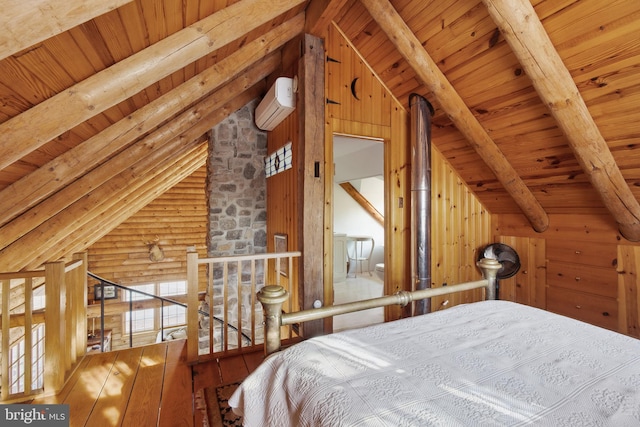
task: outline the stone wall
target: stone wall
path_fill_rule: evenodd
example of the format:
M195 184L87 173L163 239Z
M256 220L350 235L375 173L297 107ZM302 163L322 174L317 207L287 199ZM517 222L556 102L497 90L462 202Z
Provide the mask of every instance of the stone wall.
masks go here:
M208 256L262 253L266 252L266 181L264 171L264 159L267 153L267 139L266 132L259 130L254 123L253 117L257 99L231 115L212 129L209 145L208 177L207 186L209 209Z
M267 252L266 227L266 180L264 170L264 159L267 153L267 134L255 126L253 116L258 100L254 100L213 128L210 134L207 180L207 189L209 213L207 250L209 257L263 253ZM237 325L238 287L242 292L242 330L250 336L251 278L251 264L243 261L239 275L235 263L229 264L227 315L228 322L232 327L226 331L232 348L237 336L234 329ZM207 301L213 301L213 315L219 319L224 318L222 267L215 266L213 276L213 293L208 289ZM262 263L256 263L256 280L259 289L264 282L264 267ZM258 335L257 342L261 342L261 305L256 303ZM214 323L214 342L219 343L222 338L220 321ZM201 328L207 330L211 322L201 318ZM209 311L206 303L200 308ZM215 351L222 350L216 344Z

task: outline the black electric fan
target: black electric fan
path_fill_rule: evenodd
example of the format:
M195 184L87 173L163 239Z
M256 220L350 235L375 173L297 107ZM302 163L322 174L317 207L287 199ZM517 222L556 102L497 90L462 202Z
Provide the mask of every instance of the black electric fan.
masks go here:
M516 251L508 245L500 243L494 243L488 245L479 251L478 256L478 261L484 258L497 260L501 266L497 273L496 290L496 298L499 298L499 280L509 278L515 275L519 270L521 265L519 257Z

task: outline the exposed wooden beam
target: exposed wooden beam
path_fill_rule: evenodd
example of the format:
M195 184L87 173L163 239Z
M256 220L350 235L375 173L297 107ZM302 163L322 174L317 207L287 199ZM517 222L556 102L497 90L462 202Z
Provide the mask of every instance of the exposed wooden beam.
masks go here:
M345 183L341 183L340 186L344 190L374 219L382 226L384 226L384 217L351 183L347 182Z
M206 144L200 144L205 149L189 153L189 163L179 164L180 159L173 158L174 162L179 162L173 167L157 173L139 189L127 199L127 203L119 203L111 209L104 210L97 216L95 220L83 226L77 228L71 236L64 240L56 250L60 251L59 258L85 249L95 243L138 211L150 203L167 190L190 175L206 162L207 154ZM264 91L264 85L257 85L236 97L201 120L194 131L194 134L201 133L203 128L210 129L258 95L258 93ZM44 257L33 264L43 263L48 258Z
M194 141L177 141L173 140L167 142L146 157L139 159L126 169L62 211L55 215L44 219L39 225L17 240L0 251L0 266L3 271L16 271L33 266L38 266L48 260L61 258L59 254L67 239L71 239L78 235L80 228L96 221L100 225L105 225L97 221L97 216L103 212L108 212L123 204L130 209L127 203L144 182L155 174L172 167L174 163L183 153L194 149ZM130 211L132 215L136 211Z
M17 52L74 27L128 3L133 0L82 0L68 1L46 0L32 0L28 2L22 2L3 0L0 3L0 29L0 60Z
M117 194L109 195L113 200L102 206L88 206L86 210L93 209L100 213L92 220L77 224L72 233L61 241L51 252L40 254L38 258L32 260L30 265L40 265L52 256L61 258L90 246L159 196L205 164L208 151L206 141L196 135L201 135L253 99L265 90L264 81L241 93L235 95L231 98L219 96L220 105L226 101L225 105L212 107L206 115L191 128L174 138L173 143L177 143L179 147L175 154L166 159L169 167L161 164L148 173L131 182L127 187L120 190L123 194ZM192 139L195 149L180 154L182 146L186 146Z
M301 309L313 308L316 301L324 301L324 221L324 184L325 98L324 93L325 65L325 56L321 38L306 34L303 39L303 53L299 63L299 90L298 117L299 140L297 170L298 178L303 181L298 187L298 210L299 218L297 247L302 251L299 272L300 295ZM324 322L319 320L302 323L302 336L307 338L324 333Z
M88 236L85 231L93 228L105 233L117 226L121 221L116 223L114 211L124 208L129 216L144 206L132 203L137 197L135 192L148 182L152 182L156 197L167 189L162 187L155 177L164 173L175 174L175 165L181 154L204 144L197 141L211 126L211 115L219 114L217 108L229 99L247 102L264 89L264 81L241 94L230 92L225 99L217 98L213 95L208 98L216 99L219 105L211 104L197 106L185 113L183 120L177 119L182 127L182 132L165 126L136 144L152 143L156 148L144 154L145 150L135 153L131 148L123 153L123 157L115 157L108 162L107 168L112 167L120 171L117 175L91 189L81 182L75 183L86 194L80 198L74 197L76 201L55 215L45 215L25 228L28 232L0 251L0 271L15 271L78 251L79 245L71 246L72 242L80 241L80 249L85 248L102 236ZM56 203L66 203L58 197L65 197L65 191L61 191L48 200L54 209ZM123 165L128 153L133 155L131 159ZM71 185L67 191L71 193L77 190ZM203 164L195 164L196 169ZM233 105L238 108L244 105ZM19 218L32 216L24 215Z
M271 73L275 68L278 58L270 57L265 60L261 59L266 55L276 55L272 53L303 30L304 14L299 14L258 39L251 42L234 53L171 91L143 107L89 139L54 159L42 167L0 191L0 198L6 207L0 214L0 226L6 223L98 165L165 121L167 117L172 117L207 94L215 90L245 69L251 66Z
M75 248L87 248L127 219L206 163L207 153L207 146L204 138L198 138L188 145L183 147L163 163L159 163L156 167L133 182L132 188L122 189L120 194L114 195L120 200L112 203L108 200L106 205L91 207L90 215L94 215L90 221L80 221L73 233L62 239L59 244L48 251L40 251L27 261L29 265L40 265L44 263L50 258L65 258L70 254L75 252Z
M601 197L605 206L614 217L623 236L630 241L640 241L640 205L629 188L608 146L591 115L576 85L545 30L529 0L482 0L488 9L490 15L499 28L532 82L537 92L549 109L567 138L574 153L582 168Z
M264 61L261 67L252 68L233 81L204 99L201 103L189 109L169 123L150 134L142 140L119 153L114 155L98 167L55 193L22 215L17 217L0 228L3 238L2 247L7 246L37 227L48 218L56 215L78 200L84 197L102 184L133 165L137 161L143 158L158 156L164 142L197 124L202 117L222 106L224 102L233 98L264 79L278 65L277 56L272 60ZM203 129L203 134L208 129Z
M548 216L538 201L528 188L486 131L478 121L423 47L420 42L390 3L386 0L360 0L364 5L414 71L419 79L431 92L448 116L504 187L527 218L536 232L542 232L547 229L549 222Z
M64 132L133 95L197 59L218 49L301 4L307 0L241 0L127 58L59 93L0 125L0 169L4 168Z

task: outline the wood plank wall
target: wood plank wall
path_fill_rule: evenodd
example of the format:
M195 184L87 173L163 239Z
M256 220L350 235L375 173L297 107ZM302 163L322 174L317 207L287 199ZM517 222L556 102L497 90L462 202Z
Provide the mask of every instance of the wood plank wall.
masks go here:
M267 199L266 203L267 219L267 252L275 252L274 234L287 235L287 251L299 251L299 228L298 203L300 180L298 179L300 154L300 148L298 142L298 114L297 109L272 131L267 134L268 155L272 153L290 141L292 142L292 148L293 168L267 178ZM293 312L299 310L300 304L296 278L299 278L298 261L293 265L293 271L286 277L279 278L283 285L291 290L290 299L293 303L292 308ZM267 273L267 283L275 283L279 279L275 277L275 268L270 267ZM292 287L291 280L295 280Z
M640 269L639 244L626 241L619 233L615 221L607 214L550 214L550 228L542 234L533 231L524 217L517 214L494 215L494 231L497 239L514 247L519 253L523 267L515 277L501 283L505 291L500 298L521 302L581 320L626 334L640 338L640 303L637 271Z
M400 289L411 289L411 257L410 150L409 113L393 98L351 44L333 25L329 31L326 42L327 55L331 58L326 65L327 117L330 129L327 133L325 155L328 177L332 177L332 135L336 133L367 137L384 138L385 144L385 293L393 293ZM432 146L432 287L480 278L480 271L474 266L478 248L491 242L491 216L436 149ZM480 291L476 291L454 296L434 299L433 310L480 298ZM326 224L327 240L331 242L332 226L331 193L327 197ZM389 306L386 313L387 320L408 314L406 310ZM332 182L326 182L327 188L332 189ZM327 268L326 277L331 277L331 271ZM331 245L326 245L326 251L331 251ZM331 283L324 282L326 287L331 287Z
M194 173L154 200L97 242L88 249L89 271L107 279L123 285L132 285L177 280L186 280L186 248L194 245L200 257L207 257L206 247L208 216L207 198L205 193L206 173L206 166L202 166ZM105 329L112 329L112 338L114 349L129 339L122 339L122 315L116 315L105 318ZM156 236L166 258L158 263L150 260L148 247L144 242L155 240ZM200 269L200 283L204 292L206 286L205 269ZM89 299L93 294L93 281L89 281ZM155 338L155 333L146 338L152 343ZM118 300L105 300L106 306Z

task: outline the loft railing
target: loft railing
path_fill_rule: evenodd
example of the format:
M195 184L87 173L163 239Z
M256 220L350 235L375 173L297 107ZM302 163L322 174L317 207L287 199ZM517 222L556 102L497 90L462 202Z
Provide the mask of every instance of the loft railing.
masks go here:
M60 391L76 364L86 351L86 311L87 291L86 270L87 262L86 253L74 254L72 262L57 261L44 264L44 270L0 273L0 356L1 360L0 383L0 400L4 403L19 401L34 395L43 393L52 394Z
M173 299L153 294L112 282L93 273L87 271L87 275L100 283L93 285L99 289L98 298L100 302L100 324L99 329L101 338L105 336L105 296L105 290L107 286L112 287L126 293L127 297L122 299L128 303L129 323L129 347L134 347L133 343L134 329L133 325L134 319L133 312L138 309L143 309L147 307L134 308L134 302L139 303L146 300L153 308L159 305L160 313L160 333L162 337L165 329L164 320L164 312L165 306L176 306L184 308L187 312L187 304ZM198 315L209 317L210 313L203 310L197 309ZM251 343L251 338L245 334L240 334L249 346ZM213 315L212 319L215 323L222 324L223 320ZM233 331L238 332L237 326L230 324L229 329ZM104 341L100 339L100 350L104 352ZM145 299L134 299L134 294ZM179 325L171 325L167 327L173 329ZM121 310L117 313L121 314L126 312Z
M299 252L286 252L205 258L199 258L196 251L187 251L187 304L190 308L187 312L187 358L189 362L210 359L224 353L238 352L250 346L260 345L264 342L262 308L256 298L257 291L267 284L275 284L283 287L293 295L287 307L283 307L284 311L294 311L297 300L297 278ZM198 293L206 288L206 303L210 318L219 317L223 322L213 327L204 327L198 316L198 311L190 309L199 305ZM293 327L285 331L285 337L291 338L295 333ZM199 277L207 277L207 284L199 284ZM250 340L242 339L243 335L250 336ZM230 329L233 325L238 326L236 331Z

